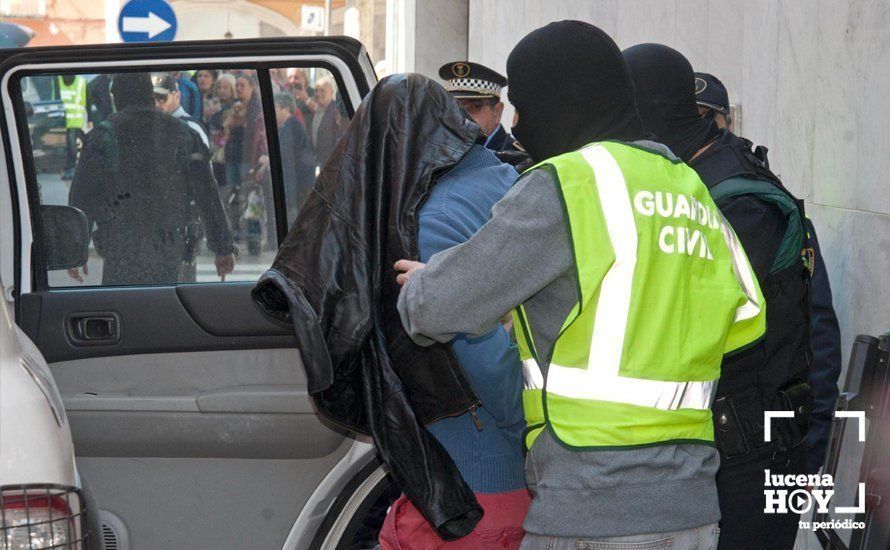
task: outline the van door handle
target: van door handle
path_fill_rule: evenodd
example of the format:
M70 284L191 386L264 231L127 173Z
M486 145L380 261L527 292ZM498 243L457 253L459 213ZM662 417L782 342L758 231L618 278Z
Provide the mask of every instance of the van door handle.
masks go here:
M74 314L69 315L66 321L66 328L69 338L74 345L82 346L89 345L105 345L117 343L120 339L121 334L119 316L113 312L97 312L93 313Z

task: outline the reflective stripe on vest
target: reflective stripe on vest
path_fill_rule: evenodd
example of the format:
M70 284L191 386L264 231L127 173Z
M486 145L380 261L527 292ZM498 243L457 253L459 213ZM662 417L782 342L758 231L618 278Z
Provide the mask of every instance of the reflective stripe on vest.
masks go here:
M556 343L544 377L537 363L527 314L518 307L515 324L526 377L526 417L530 426L547 422L558 439L571 447L624 447L681 441L714 442L710 410L725 345L745 345L763 334L763 319L759 287L737 239L693 171L654 154L615 143L595 144L546 162L555 168L564 202L581 294ZM689 342L690 356L702 364L664 366L665 360L642 361L623 355L646 340L668 337L668 331L632 332L651 304L652 317L670 322L678 316L694 329L688 336L692 339L704 332L701 342ZM688 292L699 284L711 285L711 292L703 291L702 320L682 319L691 310L689 304L678 304L682 312L657 310L673 308L670 302L640 304L633 285L640 258L645 262L639 275L649 282L660 267L666 270L665 292ZM685 219L673 213L656 222L652 213L638 212L640 227L635 216L633 193L653 193L640 190L642 185L658 185L657 176L669 179L661 189L685 194L683 200L691 203L693 212ZM648 247L663 245L666 224L677 224L678 248L669 250L676 257L668 261L652 259L652 251L639 254L640 237ZM578 239L604 239L595 232L607 234L613 257L610 265L598 266L604 252ZM612 150L626 160L640 160L632 188ZM683 357L684 342L665 342L666 351ZM662 227L662 234L654 240L652 232ZM675 278L684 288L671 287ZM531 431L532 440L540 430ZM630 319L636 306L636 319Z
M695 382L664 382L627 378L616 375L610 379L607 375L598 373L597 369L589 369L583 370L565 367L551 363L549 366L548 391L569 397L619 402L642 406L649 406L665 410L676 410L680 408L689 408L704 409L709 408L715 387L717 381ZM535 359L526 359L522 361L526 390L540 390L544 388L544 378ZM577 391L554 390L554 368L564 374L563 384L573 378ZM600 385L594 388L593 384Z

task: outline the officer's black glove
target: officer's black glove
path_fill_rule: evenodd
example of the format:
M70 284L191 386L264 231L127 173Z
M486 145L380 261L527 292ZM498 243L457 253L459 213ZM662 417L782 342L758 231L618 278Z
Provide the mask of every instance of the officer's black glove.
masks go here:
M521 173L534 164L533 160L527 152L516 150L506 150L504 151L496 152L496 155L501 162L512 165L517 171Z

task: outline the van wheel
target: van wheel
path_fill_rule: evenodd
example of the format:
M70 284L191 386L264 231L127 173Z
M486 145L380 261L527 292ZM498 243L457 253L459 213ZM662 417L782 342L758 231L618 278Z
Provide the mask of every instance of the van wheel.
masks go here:
M379 533L390 505L400 496L401 492L381 464L375 462L365 467L349 484L330 509L310 548L325 550L368 550L376 547Z

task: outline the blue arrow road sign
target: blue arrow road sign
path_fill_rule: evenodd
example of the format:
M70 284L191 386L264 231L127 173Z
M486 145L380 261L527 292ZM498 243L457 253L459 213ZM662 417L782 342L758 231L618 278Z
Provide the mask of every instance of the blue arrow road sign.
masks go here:
M164 0L131 0L122 7L118 21L118 30L123 42L150 42L173 41L177 28L176 16L171 6Z

